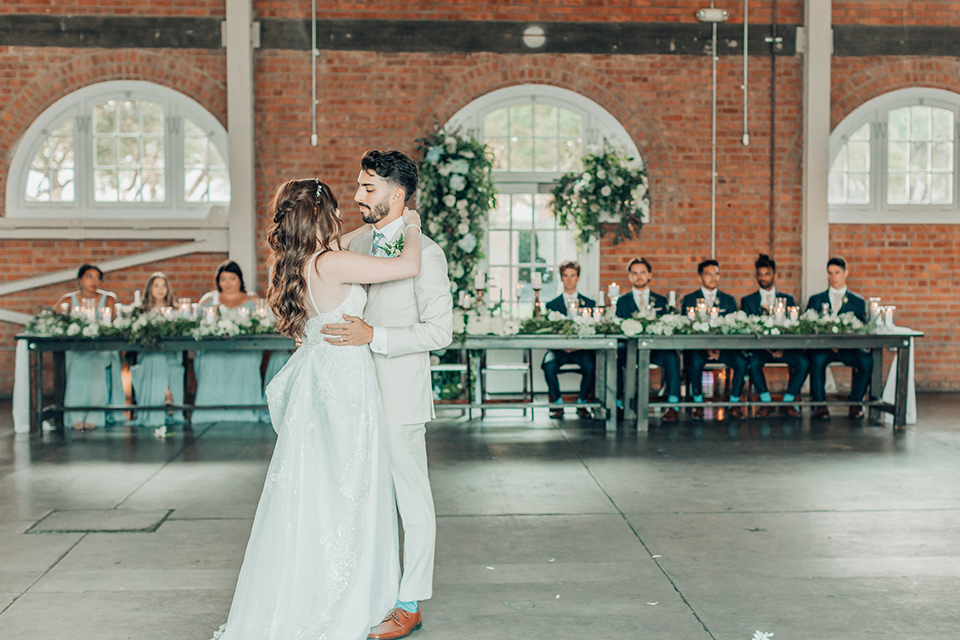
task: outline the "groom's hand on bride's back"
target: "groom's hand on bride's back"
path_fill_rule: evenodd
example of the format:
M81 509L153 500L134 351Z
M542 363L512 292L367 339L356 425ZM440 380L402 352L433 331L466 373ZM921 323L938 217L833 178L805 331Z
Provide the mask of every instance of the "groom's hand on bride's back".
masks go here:
M333 323L324 325L323 330L327 342L336 346L359 346L370 343L373 338L373 327L365 322L362 318L344 314L344 323Z

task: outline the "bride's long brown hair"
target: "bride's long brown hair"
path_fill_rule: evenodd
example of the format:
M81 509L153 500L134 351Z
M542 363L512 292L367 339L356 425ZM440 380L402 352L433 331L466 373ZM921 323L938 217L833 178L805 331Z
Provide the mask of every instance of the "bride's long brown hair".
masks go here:
M301 337L308 317L306 306L307 285L304 274L305 262L317 251L327 251L341 242L342 224L336 213L338 206L337 201L327 184L317 179L300 179L287 182L279 187L270 205L273 221L267 236L271 252L269 260L270 282L267 293L268 301L276 317L279 332L290 337Z

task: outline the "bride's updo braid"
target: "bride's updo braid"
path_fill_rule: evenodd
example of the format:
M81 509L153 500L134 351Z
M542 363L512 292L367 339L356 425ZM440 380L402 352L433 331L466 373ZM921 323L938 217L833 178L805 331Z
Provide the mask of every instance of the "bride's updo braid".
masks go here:
M290 337L301 337L308 317L306 306L307 285L304 276L305 263L315 251L326 251L340 244L342 225L336 214L338 204L328 185L316 179L301 179L287 182L278 189L270 205L272 220L267 236L271 254L269 259L270 281L267 293L268 301L276 317L279 332Z

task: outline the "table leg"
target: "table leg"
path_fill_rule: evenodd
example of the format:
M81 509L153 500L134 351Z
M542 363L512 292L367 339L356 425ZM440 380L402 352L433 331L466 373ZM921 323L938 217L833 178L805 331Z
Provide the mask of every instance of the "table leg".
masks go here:
M42 427L43 417L42 413L43 403L43 381L42 374L43 368L42 355L43 351L34 351L29 353L31 354L31 365L35 387L32 400L36 409L31 411L30 433L34 436L42 435Z
M904 345L898 348L895 397L894 430L899 431L904 429L906 424L906 412L908 389L909 364L910 360L912 344L912 338L904 340Z
M873 367L869 391L867 395L868 400L872 400L881 399L883 390L883 379L882 375L883 363L883 347L871 349L873 360ZM872 423L880 423L881 419L881 413L880 409L873 407L868 408L868 420Z
M650 382L649 377L650 358L651 350L646 346L646 342L641 339L637 341L636 357L637 355L637 407L636 412L637 426L637 430L642 432L648 430L649 414L649 386Z
M612 349L606 349L602 351L605 359L604 402L606 413L605 427L607 432L616 432L617 428L617 409L616 405L617 395L617 354L616 341L614 341Z
M636 416L637 378L637 352L635 339L629 339L626 344L626 359L623 377L623 385L624 419L628 421L635 420Z

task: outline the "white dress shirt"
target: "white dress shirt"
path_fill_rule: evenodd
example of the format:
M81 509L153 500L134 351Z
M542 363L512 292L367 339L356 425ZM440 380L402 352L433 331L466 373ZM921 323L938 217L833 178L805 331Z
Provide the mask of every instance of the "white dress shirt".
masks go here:
M649 301L650 291L648 287L643 289L639 289L633 288L632 291L635 303L639 311L644 312L649 308Z
M830 287L829 290L829 294L832 312L836 314L839 312L843 304L843 299L847 293L847 288L837 289Z
M388 355L388 345L386 332L384 327L374 326L370 347L371 351L385 355ZM402 217L389 223L379 230L385 237L383 242L390 243L394 241L396 236L398 236L403 226L403 220ZM378 257L387 257L382 245L372 255Z
M708 290L702 287L701 286L701 291L706 302L708 308L715 306L717 297L717 289L712 290Z
M771 312L774 308L776 303L776 291L775 287L771 287L769 290L759 289L761 300L761 307L767 307Z

